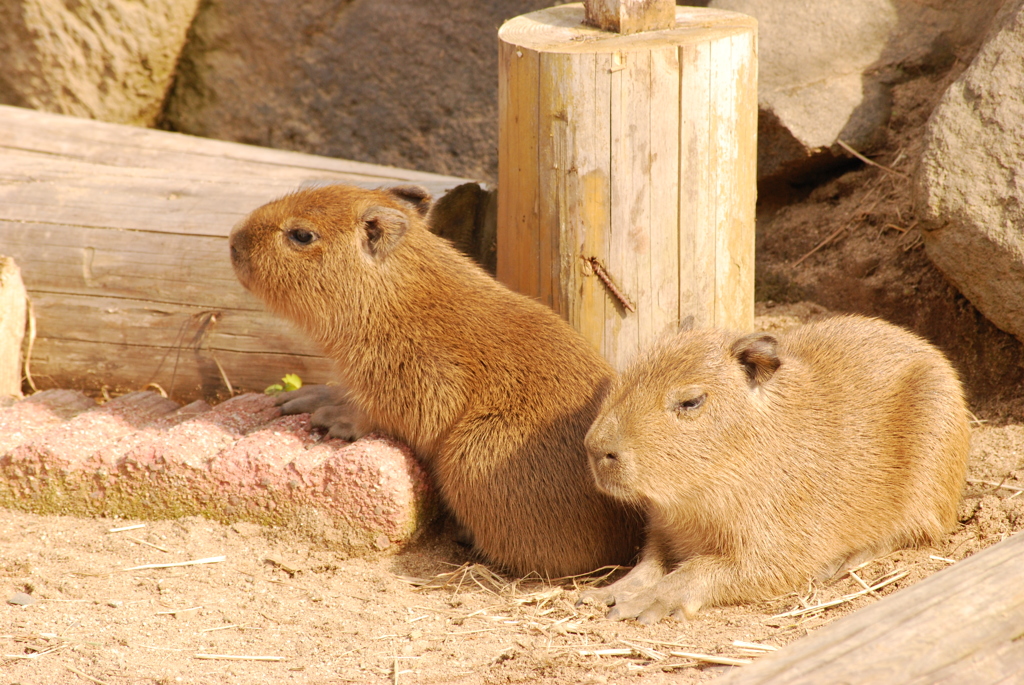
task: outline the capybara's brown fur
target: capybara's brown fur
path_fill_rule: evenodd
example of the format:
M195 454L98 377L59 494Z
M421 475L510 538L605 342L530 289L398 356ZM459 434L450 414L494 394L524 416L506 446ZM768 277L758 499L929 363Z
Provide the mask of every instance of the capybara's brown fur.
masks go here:
M642 536L642 512L597 490L582 441L614 376L613 371L586 342L550 309L501 285L443 239L431 234L424 220L430 196L420 187L370 190L338 185L296 192L257 209L231 232L231 257L240 282L274 310L296 323L335 360L340 382L361 414L355 436L373 429L407 442L426 465L447 507L486 557L513 572L558 576L589 571L606 564L629 564L635 559Z
M761 333L739 336L716 330L685 331L662 341L634 364L612 388L585 440L599 488L648 511L648 538L641 561L623 580L583 595L614 606L608 617L655 622L668 613L693 615L699 608L772 596L794 589L811 577L826 577L848 565L905 546L936 541L953 526L964 480L969 442L968 414L958 376L940 351L913 334L877 319L847 315L801 326L773 335Z

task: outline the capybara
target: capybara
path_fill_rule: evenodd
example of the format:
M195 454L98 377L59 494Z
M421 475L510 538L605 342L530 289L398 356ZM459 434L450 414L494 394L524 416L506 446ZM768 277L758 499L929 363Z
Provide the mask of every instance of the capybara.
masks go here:
M800 326L774 335L755 333L741 336L717 330L693 330L668 336L636 361L613 386L585 440L596 482L603 491L646 510L648 535L640 563L628 575L607 587L585 591L580 599L612 605L608 618L656 622L667 614L692 616L699 608L774 596L796 588L811 577L825 578L848 566L901 547L936 541L953 526L964 481L969 443L968 413L958 376L941 352L910 332L878 319L846 315Z
M232 262L240 282L276 312L298 324L335 361L341 391L312 390L292 400L306 410L329 404L343 394L346 406L327 409L322 422L351 440L375 430L408 443L426 466L447 507L482 555L512 572L558 576L581 573L608 564L629 564L636 559L643 531L642 511L596 489L582 441L615 374L609 366L571 327L548 308L501 285L443 239L431 233L424 220L431 202L427 190L414 186L373 190L337 185L296 192L262 206L235 227L230 240Z

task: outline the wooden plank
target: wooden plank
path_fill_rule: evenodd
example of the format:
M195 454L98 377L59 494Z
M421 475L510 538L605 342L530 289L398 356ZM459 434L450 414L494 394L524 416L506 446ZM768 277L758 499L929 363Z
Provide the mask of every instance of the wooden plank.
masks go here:
M227 241L231 228L255 207L304 185L343 182L370 187L410 182L422 183L436 195L467 180L236 144L0 106L0 249L18 261L36 315L38 334L31 359L32 374L40 388L75 385L89 388L136 389L151 381L175 390L180 400L227 395L226 376L235 390L261 390L287 373L298 373L308 382L324 382L332 378L331 365L301 334L263 310L264 305L239 286L230 264Z
M0 257L0 398L12 396L20 397L22 381L22 347L26 326L26 293L18 265L9 257Z
M738 34L712 43L710 56L712 72L710 99L710 167L715 177L712 184L716 228L715 269L715 326L737 330L749 330L753 327L754 277L754 215L756 199L756 178L750 175L750 164L756 164L756 152L750 146L751 138L756 145L756 109L751 110L748 91L756 93L753 35Z
M609 275L634 309L632 313L608 291L606 309L605 355L614 368L623 369L642 346L641 319L646 313L649 301L647 284L650 267L650 189L659 179L652 178L649 160L651 152L650 125L650 51L613 54L611 74L611 127L610 150L611 227L606 265Z
M605 288L585 259L595 257L603 264L608 263L610 249L609 244L612 227L611 206L611 161L606 144L611 138L611 82L610 75L614 60L610 54L596 54L585 63L594 67L582 71L579 83L582 88L575 96L577 105L573 114L577 121L584 122L586 127L577 129L575 155L579 180L575 201L568 204L581 231L577 240L578 251L573 253L575 274L580 280L578 314L570 320L589 342L607 358L608 343L605 324L608 317L615 315L615 308Z
M715 234L705 228L715 225L712 167L709 158L710 152L711 44L685 45L679 48L680 82L680 116L679 241L679 323L691 322L698 327L715 326L716 294L715 270L708 265L717 265Z
M815 685L824 683L904 685L957 685L963 683L1024 683L1024 546L1024 534L1019 533L912 586L822 628L803 639L715 681L724 685Z
M256 169L242 174L224 173L221 169L207 170L208 161L200 157L203 167L169 166L165 169L88 163L75 158L64 159L44 153L5 148L2 142L3 121L0 113L0 218L116 228L128 230L173 232L194 235L225 235L239 215L301 186L329 182L342 182L369 187L398 184L409 179L393 179L389 182L376 178L354 177L286 167L274 173L260 174ZM465 180L436 182L432 191L436 194Z
M537 237L538 253L536 298L562 315L563 298L558 296L560 253L560 226L565 191L567 139L571 134L567 129L568 108L565 99L564 83L573 70L571 62L564 60L552 60L542 52L538 56L537 112L538 142L537 191L538 195L536 225L532 228Z
M680 158L680 67L677 46L666 46L651 51L651 77L649 117L651 149L649 162L651 182L650 195L650 267L647 289L646 307L639 312L642 328L641 344L646 347L667 330L677 328L679 321L679 252L680 230L679 204L681 163Z
M202 344L213 349L257 354L271 349L306 356L320 356L320 349L289 324L262 308L251 310L194 305L168 304L148 299L111 298L100 295L84 294L35 292L32 297L36 318L37 333L40 339L75 340L113 346L151 347L157 350L174 349Z
M331 361L320 357L309 357L286 351L250 353L212 348L208 349L139 347L130 345L100 346L91 341L52 339L38 339L32 357L33 376L40 390L73 386L91 393L105 389L113 395L141 388L148 383L157 383L174 398L225 398L229 395L223 376L228 378L235 392L242 390L259 392L288 373L297 373L306 383L325 382L333 378Z
M607 263L606 239L610 218L609 159L604 141L608 139L610 124L610 80L608 76L611 64L609 56L584 53L565 57L542 53L541 96L550 131L547 141L553 161L549 168L541 167L546 176L540 179L541 187L552 188L551 203L541 201L541 230L557 231L557 239L550 242L557 251L551 286L553 307L576 328L601 352L607 294L593 276L587 261L590 256Z
M107 297L133 298L164 304L194 305L199 303L208 308L231 308L258 311L263 308L261 303L239 287L229 262L227 236L196 236L154 232L127 232L55 222L0 220L0 233L4 249L14 255L30 276L30 290L34 293L102 294Z
M498 224L506 228L498 232L497 278L513 289L537 296L539 291L540 271L540 251L537 227L539 219L538 154L538 115L539 57L538 52L503 43L499 53L499 69L503 85L499 89L499 156L504 161L499 165Z
M295 179L318 178L381 185L397 182L414 182L451 187L467 180L442 175L211 139L71 117L39 111L0 105L0 150L21 150L61 157L68 161L76 159L95 165L156 169L171 173L177 170L197 170L225 176L252 175L255 181L268 177L295 182Z

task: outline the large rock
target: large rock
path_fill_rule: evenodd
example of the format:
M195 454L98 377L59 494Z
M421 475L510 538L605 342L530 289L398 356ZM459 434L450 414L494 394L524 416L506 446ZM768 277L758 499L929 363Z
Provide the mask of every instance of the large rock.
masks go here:
M200 0L4 0L0 5L0 103L121 123L149 126L157 121L174 75L175 65Z
M795 177L831 164L847 154L836 145L840 139L859 151L868 151L883 145L891 108L891 85L910 78L945 68L977 42L1003 0L942 0L926 3L915 0L823 0L811 3L800 0L712 0L708 6L742 12L756 17L759 23L759 121L758 178Z
M1024 341L1024 99L1024 1L1014 0L1006 5L999 27L993 31L969 68L950 86L929 121L915 187L917 212L922 225L927 254L944 275L993 323Z
M488 180L497 179L497 29L505 19L556 3L551 0L315 0L299 3L283 0L207 0L194 23L168 107L166 123L175 130L203 136Z

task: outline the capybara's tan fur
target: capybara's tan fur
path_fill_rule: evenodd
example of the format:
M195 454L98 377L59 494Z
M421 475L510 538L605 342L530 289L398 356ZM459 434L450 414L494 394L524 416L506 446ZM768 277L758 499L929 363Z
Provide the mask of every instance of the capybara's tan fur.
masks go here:
M642 536L642 512L597 490L582 441L614 376L613 371L587 343L550 309L501 285L443 239L431 234L424 220L430 196L420 187L372 190L338 185L296 192L257 209L233 230L230 243L233 264L241 283L274 310L296 323L335 360L340 382L361 414L354 435L376 430L408 443L427 466L446 505L485 557L514 572L558 576L588 571L607 564L629 564L635 559Z
M655 622L669 613L693 615L699 608L773 596L797 588L810 577L826 577L848 565L905 546L935 542L954 525L965 474L969 440L968 414L958 376L940 351L913 334L878 319L844 316L804 325L773 335L762 333L739 336L716 330L685 331L662 341L634 364L612 388L585 440L598 486L625 501L644 506L648 516L648 538L640 564L620 581L583 595L614 606L608 617Z

